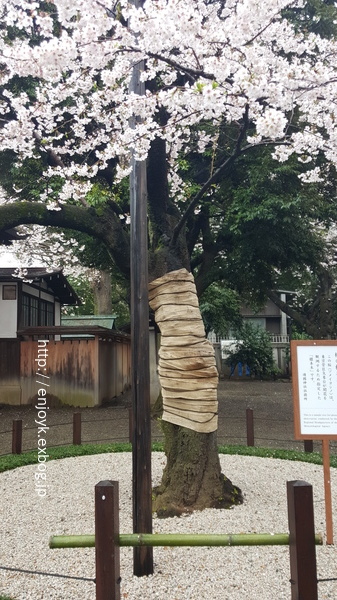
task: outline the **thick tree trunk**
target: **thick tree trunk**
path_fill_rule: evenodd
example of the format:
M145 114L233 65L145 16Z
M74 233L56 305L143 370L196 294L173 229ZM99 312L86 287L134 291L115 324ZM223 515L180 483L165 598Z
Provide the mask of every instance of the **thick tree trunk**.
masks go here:
M222 475L218 456L216 431L217 427L217 390L218 378L213 347L206 339L199 308L193 276L184 269L169 273L150 283L150 305L155 311L155 318L161 330L161 347L159 351L159 377L162 388L163 406L162 424L165 437L165 450L167 457L167 463L160 486L154 490L154 508L159 516L170 516L208 507L228 507L242 502L242 492Z
M106 271L99 271L93 282L94 306L94 311L96 315L112 315L112 291L111 274Z
M309 308L307 317L308 323L306 327L307 333L315 339L331 339L334 334L335 336L335 319L333 302L334 298L333 285L334 281L329 272L322 268L319 274L319 286L317 296L311 307Z
M149 284L149 292L150 306L155 312L155 319L161 332L161 347L159 351L159 377L162 388L163 406L163 419L174 424L183 426L201 433L209 433L217 430L217 414L218 410L217 395L218 377L213 346L205 337L205 331L201 315L193 276L185 268L170 272Z
M149 266L150 276L150 303L161 331L161 340L159 369L164 407L162 425L165 438L165 450L167 461L160 486L153 490L153 509L160 516L170 516L211 507L229 507L242 502L242 493L221 472L217 443L217 377L213 350L205 338L194 281L189 273L190 257L186 237L182 230L173 243L174 230L182 216L170 200L167 182L167 157L164 143L159 139L150 151L148 163L148 200L152 218L151 223L152 229ZM180 281L170 289L157 283L169 280L172 272L185 269L187 285Z
M168 517L206 508L228 508L243 502L241 490L222 474L219 459L217 445L217 432L206 434L199 433L186 428L162 421L162 426L165 437L165 451L167 462L160 485L153 490L153 510L157 512L159 517Z

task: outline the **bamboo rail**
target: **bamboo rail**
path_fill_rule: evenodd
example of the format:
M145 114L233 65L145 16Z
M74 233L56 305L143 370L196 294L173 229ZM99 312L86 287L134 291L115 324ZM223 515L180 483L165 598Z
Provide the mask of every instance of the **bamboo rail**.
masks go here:
M322 535L315 534L312 485L300 480L287 482L287 494L289 534L254 533L236 534L159 534L145 533L119 534L119 481L100 481L95 487L95 535L67 535L51 536L49 544L49 548L62 548L95 547L96 567L96 600L121 600L120 585L121 580L120 569L120 547L126 546L143 551L151 549L155 546L228 546L289 545L290 565L291 600L302 598L309 600L318 600L316 555L315 546L323 544ZM134 572L138 577L140 572Z
M195 547L202 546L207 547L236 546L289 545L290 535L285 533L271 534L246 533L244 534L120 534L118 537L118 545L121 547L136 547L143 546L152 547L156 546L179 547ZM74 548L95 547L95 535L60 535L50 537L49 547L53 549L62 548ZM323 545L323 539L321 534L315 534L315 545Z

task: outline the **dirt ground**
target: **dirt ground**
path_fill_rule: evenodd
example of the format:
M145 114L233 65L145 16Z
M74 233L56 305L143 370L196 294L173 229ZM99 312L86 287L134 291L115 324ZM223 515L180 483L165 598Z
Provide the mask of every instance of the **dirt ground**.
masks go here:
M254 412L254 425L255 445L260 447L303 449L303 442L294 441L293 428L293 413L291 383L287 381L257 381L249 379L241 380L227 380L220 380L219 389L219 419L218 442L222 444L247 444L246 423L246 409L251 408ZM119 397L109 406L93 408L77 408L72 407L50 408L48 412L47 424L49 428L46 434L48 447L72 443L72 425L74 412L81 412L82 426L82 442L126 442L129 438L129 409L131 401L130 392ZM12 407L0 405L0 455L11 453L12 422L16 419L23 419L23 450L35 449L37 441L36 409L31 406ZM163 439L158 423L152 422L152 441ZM319 448L319 444L315 444L315 450Z

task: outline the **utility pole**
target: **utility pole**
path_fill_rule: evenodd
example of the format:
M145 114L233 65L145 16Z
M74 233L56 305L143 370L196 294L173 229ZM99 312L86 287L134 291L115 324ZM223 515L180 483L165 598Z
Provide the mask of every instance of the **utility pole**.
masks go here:
M130 190L131 246L131 347L133 434L132 438L133 470L133 533L152 533L152 502L150 392L149 357L149 316L148 293L148 253L146 161L137 161L133 150L131 159ZM153 547L134 547L134 575L140 576L153 574ZM144 60L134 65L132 78L129 91L139 95L145 95L145 84L140 81L141 73L144 69ZM143 4L143 0L133 0L133 5L139 9ZM138 118L134 117L131 126L135 127Z

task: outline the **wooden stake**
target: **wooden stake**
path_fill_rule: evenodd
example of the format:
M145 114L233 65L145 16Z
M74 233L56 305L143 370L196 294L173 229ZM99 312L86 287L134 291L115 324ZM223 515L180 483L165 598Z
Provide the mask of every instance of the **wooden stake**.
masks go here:
M95 487L95 545L96 567L96 600L120 600L120 560L119 537L119 502L118 497L119 487L117 481L101 481Z
M331 485L330 462L329 439L325 438L322 441L322 450L323 460L324 480L325 503L326 523L326 540L328 545L333 545L333 530L332 507Z
M307 453L312 453L313 451L313 440L304 440L304 451Z
M73 414L73 445L81 445L81 414L82 413L78 412Z
M12 431L12 454L21 454L22 450L22 420L13 420Z
M312 486L304 481L287 481L287 487L288 509L288 516L290 536L289 543L290 559L291 581L291 600L318 600L317 577L314 522L313 497Z

